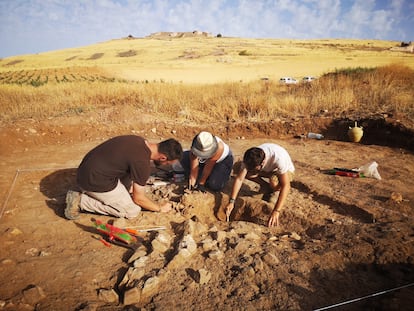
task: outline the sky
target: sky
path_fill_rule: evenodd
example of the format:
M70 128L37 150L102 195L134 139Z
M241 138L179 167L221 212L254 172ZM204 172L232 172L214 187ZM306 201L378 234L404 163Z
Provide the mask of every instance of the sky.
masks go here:
M159 31L181 32L198 30L211 33L214 37L219 34L225 37L290 39L371 39L405 41L414 41L414 1L410 0L152 0L0 0L0 58L28 54L32 54L69 48L75 48L129 36L144 37Z

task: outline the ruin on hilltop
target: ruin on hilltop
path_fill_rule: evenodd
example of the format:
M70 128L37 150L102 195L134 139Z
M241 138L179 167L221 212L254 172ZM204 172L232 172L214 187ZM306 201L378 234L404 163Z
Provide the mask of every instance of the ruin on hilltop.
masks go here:
M403 42L405 41L401 42L400 46L396 47L394 47L390 48L391 51L395 51L404 52L414 53L414 45L411 41L407 42Z
M188 32L158 32L150 34L147 38L176 38L195 37L213 37L212 33L200 31L194 30L196 31Z

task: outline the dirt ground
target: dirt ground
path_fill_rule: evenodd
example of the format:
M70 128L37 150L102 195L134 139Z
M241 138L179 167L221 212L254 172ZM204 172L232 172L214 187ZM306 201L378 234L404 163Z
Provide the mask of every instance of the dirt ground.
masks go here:
M147 119L146 123L129 120L101 120L96 116L89 115L70 119L28 120L1 126L0 169L0 244L0 310L323 310L410 310L414 302L414 180L413 127L404 127L394 119L378 122L369 119L363 120L364 136L361 143L350 143L346 138L347 121L335 121L328 118L279 121L267 124L230 124L205 128L214 132L228 142L237 158L248 148L264 142L274 142L286 147L297 167L294 181L278 228L265 227L272 207L261 199L254 184L246 182L237 201L229 223L221 220L220 208L227 203L231 185L221 193L184 194L183 184L173 184L160 188L148 184L148 194L156 199L169 198L174 202L174 211L168 214L144 212L135 220L114 220L119 226L166 227L155 231L144 232L131 247L115 245L107 247L100 240L101 236L92 225L91 216L106 222L114 218L83 213L78 221L70 221L63 218L64 201L67 190L75 187L76 168L85 153L105 139L116 135L135 133L155 142L172 136L179 139L185 148L189 147L191 137L202 128L172 121ZM325 174L325 170L337 167L356 168L375 160L382 179L341 177ZM326 136L322 141L302 137L307 131L320 131ZM163 175L154 171L159 179Z

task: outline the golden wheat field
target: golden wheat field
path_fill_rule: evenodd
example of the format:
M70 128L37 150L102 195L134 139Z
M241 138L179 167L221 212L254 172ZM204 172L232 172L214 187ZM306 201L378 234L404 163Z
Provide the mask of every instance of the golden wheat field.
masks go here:
M23 75L36 81L39 75L41 80L75 81L87 78L100 80L102 73L86 74L82 68L98 68L107 70L109 77L137 81L154 81L196 83L212 83L242 81L247 82L264 78L276 80L283 76L289 76L299 79L305 76L320 76L325 73L339 69L353 67L375 67L398 63L414 68L413 54L399 51L390 51L394 47L399 46L399 42L370 40L286 40L264 39L218 38L166 38L132 38L118 39L89 46L42 53L34 55L25 55L2 59L0 69L2 73L17 74L10 81L24 81Z

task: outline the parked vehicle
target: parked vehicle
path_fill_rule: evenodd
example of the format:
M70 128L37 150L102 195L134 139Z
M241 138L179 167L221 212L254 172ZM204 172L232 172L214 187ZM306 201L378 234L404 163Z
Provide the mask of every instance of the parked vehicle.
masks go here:
M305 82L311 82L315 80L316 80L316 78L312 76L306 76L304 77L303 77L302 81Z
M280 77L279 83L284 84L296 84L297 82L297 80L293 78L289 77L282 77L281 79Z

